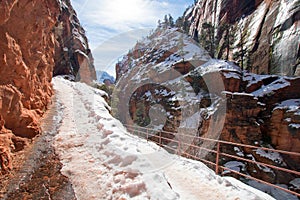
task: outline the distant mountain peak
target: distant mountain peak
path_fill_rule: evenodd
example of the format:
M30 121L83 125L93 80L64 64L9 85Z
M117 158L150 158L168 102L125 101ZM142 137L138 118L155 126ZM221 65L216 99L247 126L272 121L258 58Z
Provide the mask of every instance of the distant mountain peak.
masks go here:
M96 70L97 81L101 83L103 83L106 81L104 80L109 80L111 84L114 84L115 83L115 79L114 76L110 75L108 72L100 70Z

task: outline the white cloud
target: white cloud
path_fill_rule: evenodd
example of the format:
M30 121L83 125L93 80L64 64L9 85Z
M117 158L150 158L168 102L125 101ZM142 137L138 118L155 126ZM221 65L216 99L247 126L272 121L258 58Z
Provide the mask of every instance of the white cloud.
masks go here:
M116 36L106 40L101 44L96 47L98 48L93 49L93 55L95 59L95 67L103 71L106 71L112 75L114 75L115 70L114 67L115 63L120 59L120 57L128 52L129 48L132 48L136 42L138 40L149 33L150 29L136 29L132 31L128 31L117 35Z
M104 32L109 29L111 34L120 33L138 28L146 28L155 27L157 23L158 19L162 19L164 15L170 13L176 17L184 11L184 7L187 2L193 0L181 0L175 1L170 4L171 0L105 0L72 0L72 3L75 8L83 26L87 29L97 29L98 32ZM99 42L100 41L107 38L98 38ZM107 35L108 38L113 35ZM88 28L85 27L88 23ZM89 32L91 30L86 30ZM93 40L90 42L94 42Z
M142 0L91 0L85 1L84 5L78 0L73 0L72 2L74 6L77 11L79 16L84 22L105 28L109 28L113 30L118 32L122 32L136 28L142 28L151 26L155 26L158 18L162 18L163 15L168 13L168 10L170 7L168 3L164 1Z
M129 49L133 47L134 43L142 36L146 35L145 31L134 31L140 29L148 29L155 28L157 23L158 19L163 19L164 15L170 13L175 18L183 13L186 4L191 4L194 0L84 0L71 0L71 2L76 11L81 23L86 30L90 46L94 55L96 68L103 69L104 66L109 64L107 60L112 60L119 57ZM112 46L111 40L119 41ZM130 38L128 35L132 35L134 33L134 39Z

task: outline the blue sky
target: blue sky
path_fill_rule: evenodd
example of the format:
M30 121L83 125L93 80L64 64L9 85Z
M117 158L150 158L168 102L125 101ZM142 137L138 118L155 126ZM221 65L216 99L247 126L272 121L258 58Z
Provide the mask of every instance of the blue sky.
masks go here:
M82 25L85 28L89 42L90 47L94 56L96 69L106 71L114 75L114 63L134 45L136 41L140 39L148 33L152 29L156 27L158 19L163 19L164 15L169 13L176 19L177 17L182 15L186 7L193 4L194 0L71 0L72 5L76 11Z

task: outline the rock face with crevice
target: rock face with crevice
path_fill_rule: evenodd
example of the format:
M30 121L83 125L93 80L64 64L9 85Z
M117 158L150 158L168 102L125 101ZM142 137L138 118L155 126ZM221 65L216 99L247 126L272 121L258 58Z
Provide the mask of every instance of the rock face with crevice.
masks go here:
M75 10L73 9L69 0L64 0L61 4L61 11L58 20L54 29L55 37L55 66L53 72L53 76L60 75L66 75L64 74L72 75L75 81L81 81L90 84L94 80L96 80L96 73L94 67L94 61L90 48L89 50L88 40L85 34L85 30L81 26L76 14Z
M299 23L300 17L300 1L292 1L280 0L276 1L266 0L200 0L185 14L185 19L190 25L190 34L195 40L199 40L200 35L203 33L203 23L210 23L215 29L215 35L218 39L215 55L218 58L228 59L243 63L243 67L254 73L261 74L299 75L300 65L300 27ZM244 56L235 56L235 54L241 52L242 48L244 52ZM230 38L229 41L225 38Z
M83 29L80 25L69 0L62 1L50 0L37 0L29 1L9 0L0 2L1 15L0 20L0 132L0 160L1 166L0 171L5 171L11 169L11 152L22 149L22 145L26 144L25 138L34 138L40 131L39 124L39 120L47 108L53 93L51 83L52 75L70 75L83 82L90 83L96 79L92 56L89 49Z

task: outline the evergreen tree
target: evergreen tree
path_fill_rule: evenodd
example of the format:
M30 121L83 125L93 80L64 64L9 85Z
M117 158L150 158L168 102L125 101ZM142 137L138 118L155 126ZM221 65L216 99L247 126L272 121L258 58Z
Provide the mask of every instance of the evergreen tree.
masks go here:
M183 18L182 17L178 17L175 23L175 26L179 28L183 29Z
M174 25L174 20L172 16L169 14L169 20L168 18L169 25L170 27L174 27L175 23Z
M214 58L215 56L216 48L215 27L210 23L206 23L206 22L202 24L202 26L201 33L199 37L199 42L205 50L207 50L211 57Z
M247 30L243 30L241 27L238 32L240 39L238 43L237 47L239 51L234 54L234 60L237 60L239 63L242 70L246 69L245 68L244 64L246 63L244 62L246 57L250 57L249 55L247 56L246 42L247 42L246 40L249 34ZM249 61L248 60L246 64L250 64L250 59Z
M163 27L166 28L169 26L169 20L167 15L165 15L164 18L164 23Z
M245 66L246 70L251 71L252 71L252 63L249 51L247 51L245 57L246 61L246 65Z
M160 18L158 21L158 28L161 29L162 28L162 24Z
M189 30L190 26L191 25L189 21L185 20L183 20L183 28L182 28L184 32L184 33L189 34Z
M188 76L190 76L192 80L192 84L191 85L195 93L198 95L201 90L201 86L200 83L201 83L203 78L202 77L198 71L196 70L192 70L194 71L191 71L190 75Z
M225 50L226 51L225 58L223 59L228 60L229 58L230 51L233 49L233 45L235 36L234 32L235 33L233 26L229 24L223 24L219 26L218 35L222 35L220 36L224 38L222 38L218 38L216 43L218 43L223 39L223 43L222 48L218 53L218 58L221 58L223 54L223 50Z

